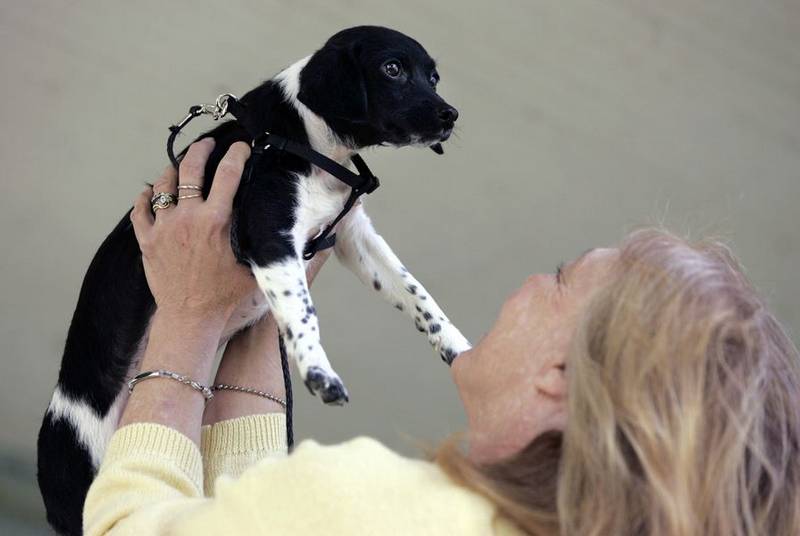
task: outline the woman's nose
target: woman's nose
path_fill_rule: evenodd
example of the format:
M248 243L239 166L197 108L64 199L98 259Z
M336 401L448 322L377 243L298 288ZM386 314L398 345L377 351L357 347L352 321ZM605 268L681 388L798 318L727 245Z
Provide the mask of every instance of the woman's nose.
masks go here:
M543 290L553 288L555 283L555 277L551 274L534 274L527 277L523 284L513 292L508 301L514 301L518 300L524 302L528 302L539 294L541 294Z

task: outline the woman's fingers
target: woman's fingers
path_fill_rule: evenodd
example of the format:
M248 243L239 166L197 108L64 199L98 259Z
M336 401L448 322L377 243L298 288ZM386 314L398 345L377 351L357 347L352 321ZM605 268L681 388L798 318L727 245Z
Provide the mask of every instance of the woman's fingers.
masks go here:
M205 168L208 159L215 145L215 140L212 138L205 138L192 144L180 164L180 172L178 190L178 194L181 198L179 204L182 207L186 208L203 202L201 189L203 185Z
M245 164L250 155L250 148L245 142L237 142L232 145L218 166L211 188L208 198L208 203L212 205L226 213L230 213L234 197L240 183Z
M214 147L215 143L214 138L205 138L192 144L185 155L180 164L180 174L182 184L202 184L203 177L206 163L210 154Z
M137 240L140 244L146 240L146 236L154 223L154 218L151 210L150 201L153 192L152 188L148 187L136 198L130 217Z

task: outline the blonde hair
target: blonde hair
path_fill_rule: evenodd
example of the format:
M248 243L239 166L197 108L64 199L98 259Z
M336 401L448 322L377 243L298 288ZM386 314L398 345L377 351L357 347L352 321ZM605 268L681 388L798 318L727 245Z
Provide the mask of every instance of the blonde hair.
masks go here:
M728 249L714 241L691 244L659 230L633 232L621 245L620 255L609 283L595 293L578 328L568 361L568 422L563 434L552 432L538 437L513 458L489 465L477 465L466 459L453 440L445 443L438 451L437 462L456 480L490 498L504 515L531 534L588 534L740 535L800 533L800 355L748 281Z

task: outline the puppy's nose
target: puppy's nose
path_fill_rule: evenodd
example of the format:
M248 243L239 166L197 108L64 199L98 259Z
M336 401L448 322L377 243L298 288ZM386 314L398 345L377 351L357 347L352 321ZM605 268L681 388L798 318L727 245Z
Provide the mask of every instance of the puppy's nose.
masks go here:
M448 105L443 108L439 110L439 116L440 120L444 123L454 123L457 119L459 115L458 111L453 107Z

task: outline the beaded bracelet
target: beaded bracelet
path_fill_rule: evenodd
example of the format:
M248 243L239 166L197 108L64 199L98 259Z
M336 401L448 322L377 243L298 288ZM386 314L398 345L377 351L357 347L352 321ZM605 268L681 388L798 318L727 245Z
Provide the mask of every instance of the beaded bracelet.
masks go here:
M138 374L128 381L128 389L130 394L133 390L135 385L142 381L149 379L162 377L174 380L184 384L198 391L202 394L206 401L210 400L214 395L211 389L185 376L166 370L155 370L142 372Z

